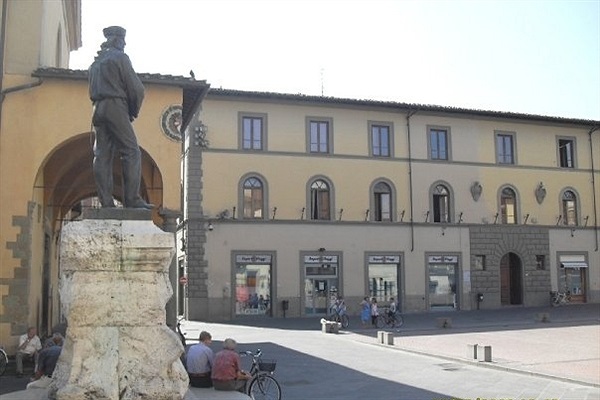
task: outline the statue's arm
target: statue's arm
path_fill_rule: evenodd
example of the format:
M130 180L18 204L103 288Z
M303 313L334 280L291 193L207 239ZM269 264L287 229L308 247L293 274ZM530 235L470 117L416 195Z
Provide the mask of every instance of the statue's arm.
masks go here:
M121 68L129 110L129 114L131 118L137 118L144 98L144 86L133 68L130 60L128 56L124 55L121 60Z

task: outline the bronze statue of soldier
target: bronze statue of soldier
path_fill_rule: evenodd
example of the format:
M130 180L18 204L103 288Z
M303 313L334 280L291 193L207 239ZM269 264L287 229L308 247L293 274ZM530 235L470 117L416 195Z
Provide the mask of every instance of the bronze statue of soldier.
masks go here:
M137 118L144 96L144 86L132 67L131 61L124 51L126 30L118 26L111 26L102 30L106 40L89 68L89 93L93 106L92 122L95 136L93 169L99 200L103 208L115 207L113 196L113 160L116 152L120 158L123 174L123 205L127 208L153 209L153 205L143 200L139 194L141 177L141 154L132 124L133 119Z

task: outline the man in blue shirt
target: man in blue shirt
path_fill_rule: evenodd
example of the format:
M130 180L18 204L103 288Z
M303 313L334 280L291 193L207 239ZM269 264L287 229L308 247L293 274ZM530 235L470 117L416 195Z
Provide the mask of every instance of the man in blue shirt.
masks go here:
M32 381L27 385L27 389L34 388L47 388L52 381L52 375L62 350L63 338L60 333L54 333L52 341L52 345L44 349L39 353L38 360L38 368Z
M199 336L199 343L190 347L186 357L186 369L187 369L191 386L196 387L204 387L202 388L212 387L211 372L213 363L214 355L213 351L209 346L212 340L211 334L203 330Z

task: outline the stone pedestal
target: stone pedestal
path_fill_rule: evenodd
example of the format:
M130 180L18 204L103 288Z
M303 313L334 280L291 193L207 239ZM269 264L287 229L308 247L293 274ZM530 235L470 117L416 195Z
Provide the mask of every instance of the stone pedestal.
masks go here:
M54 374L54 382L49 391L49 398L60 400L116 400L128 399L179 400L184 398L188 388L188 376L179 358L184 351L179 337L165 325L165 306L172 293L169 277L169 267L175 252L174 235L162 231L153 224L145 210L93 210L84 220L69 223L63 228L60 257L61 272L60 293L63 310L68 322L66 341Z

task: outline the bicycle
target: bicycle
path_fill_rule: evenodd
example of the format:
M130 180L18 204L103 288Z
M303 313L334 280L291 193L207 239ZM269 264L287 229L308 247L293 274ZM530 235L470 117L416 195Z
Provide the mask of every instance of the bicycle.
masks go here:
M381 329L381 328L385 327L398 328L402 326L404 322L403 318L398 311L390 315L389 308L384 308L382 312L377 316L376 323L376 327Z
M337 322L341 324L342 328L347 329L349 325L349 318L346 312L345 307L339 307L334 304L330 307L330 311L332 311L332 314L326 318L330 321Z
M551 300L551 305L554 306L558 306L562 305L567 304L571 301L571 296L570 291L566 290L568 291L563 292L553 291L550 292Z
M185 333L182 332L181 327L181 323L182 319L178 319L176 327L177 332L179 336L181 342L184 348L185 350L187 345Z
M245 392L254 400L281 400L281 388L276 379L272 376L276 366L276 362L273 360L262 360L262 351L257 349L256 353L249 351L240 352L240 355L252 357L252 364L249 372L252 377L246 384L246 388Z
M2 376L5 372L7 368L8 362L8 358L7 354L4 349L4 348L0 346L0 376Z

